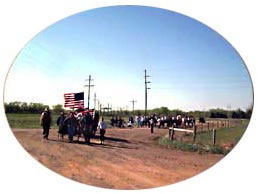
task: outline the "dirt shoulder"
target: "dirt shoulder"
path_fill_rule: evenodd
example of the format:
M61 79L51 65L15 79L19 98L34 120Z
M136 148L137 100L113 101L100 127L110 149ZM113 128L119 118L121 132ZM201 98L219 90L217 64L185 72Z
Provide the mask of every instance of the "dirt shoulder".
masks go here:
M79 143L69 143L66 136L64 142L58 141L56 130L50 130L50 135L49 140L43 140L41 130L37 129L13 129L14 134L25 149L38 161L50 169L64 176L83 183L100 187L116 189L140 189L158 187L178 182L193 176L205 170L210 167L221 159L224 155L205 154L201 154L168 149L157 144L157 139L161 136L167 134L167 130L161 129L155 129L154 134L151 134L149 129L140 128L128 129L120 129L115 128L107 130L105 144L101 146L98 136L94 139L90 145L84 144L82 137Z

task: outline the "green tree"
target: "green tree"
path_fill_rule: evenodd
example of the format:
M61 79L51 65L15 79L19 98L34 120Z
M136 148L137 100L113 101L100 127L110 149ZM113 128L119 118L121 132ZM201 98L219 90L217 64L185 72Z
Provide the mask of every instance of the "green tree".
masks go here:
M24 112L28 112L28 104L25 102L24 101L21 105L21 111Z
M61 104L56 104L58 105L53 105L52 108L53 108L53 112L58 113L64 111L63 105Z
M49 107L48 108L50 107L47 105L45 105L41 103L33 103L31 102L28 106L29 112L32 113L40 113L44 111L45 107Z

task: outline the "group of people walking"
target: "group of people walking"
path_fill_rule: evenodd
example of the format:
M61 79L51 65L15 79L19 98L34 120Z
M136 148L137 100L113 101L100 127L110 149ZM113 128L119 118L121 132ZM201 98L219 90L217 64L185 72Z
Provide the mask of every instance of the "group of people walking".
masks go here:
M125 126L125 122L123 118L122 117L112 116L110 120L110 123L112 127L124 128Z
M165 116L158 116L154 114L152 116L148 117L142 116L138 116L137 120L138 126L142 127L143 126L148 125L149 128L152 122L153 122L155 127L159 128L170 127L182 127L186 128L189 127L193 127L195 124L195 119L193 116L183 115L185 116L180 115L174 116L168 115L170 116L163 115Z
M185 127L183 128L192 127L195 125L195 119L193 116L183 115L171 116L170 114L169 116L163 115L160 116L153 114L150 116L139 115L135 116L135 121L131 115L128 118L128 127L131 128L133 127L134 122L134 120L138 129L139 128L146 127L151 128L155 127L159 128L170 127Z
M135 120L133 116L129 116L128 118L127 127L129 128L133 128L135 121L136 123L138 128L141 127L148 127L152 129L153 131L153 128L156 122L154 115L150 116L137 116L136 115ZM126 123L122 117L112 116L110 120L110 122L112 127L125 128L126 124Z
M97 129L99 129L100 133L100 140L102 145L104 142L105 134L107 126L105 122L103 116L100 121L98 111L93 114L92 114L88 111L78 113L76 112L72 112L72 111L66 116L64 112L61 112L59 117L57 119L56 123L58 127L58 135L63 139L64 135L68 134L69 142L69 143L73 142L73 139L76 134L78 138L79 141L79 137L83 136L85 139L86 143L90 143L90 139L95 136ZM52 123L52 120L51 113L47 107L41 115L40 120L40 124L42 125L43 129L43 137L44 139L48 139L49 134L49 130Z
M78 112L71 112L66 116L64 112L61 112L59 117L57 119L56 123L58 127L58 133L63 139L64 135L68 134L69 142L73 142L74 135L77 135L79 142L79 137L84 136L86 143L90 143L90 139L95 136L97 129L99 129L100 139L101 144L105 143L104 142L107 125L105 121L103 116L101 120L100 119L98 112L92 113L88 110L77 113ZM138 128L147 127L151 129L152 134L154 127L162 128L163 127L187 127L191 127L195 125L195 118L192 116L183 116L179 115L175 116L158 116L154 114L150 116L145 116L139 115L134 117L129 115L128 119L128 123L127 127L132 128L135 122L136 122ZM40 123L43 129L43 138L48 139L49 134L49 130L52 123L51 113L47 107L41 115L40 119ZM121 117L113 116L110 121L111 126L114 127L125 128L125 121Z

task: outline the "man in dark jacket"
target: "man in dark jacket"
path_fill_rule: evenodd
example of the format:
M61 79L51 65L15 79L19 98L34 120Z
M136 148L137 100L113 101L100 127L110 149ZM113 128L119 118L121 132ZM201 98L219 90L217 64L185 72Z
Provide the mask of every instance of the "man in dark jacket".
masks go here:
M155 132L154 131L154 126L156 122L156 120L155 115L152 115L149 119L150 129L151 127L151 133Z
M46 107L44 111L45 112L42 112L40 119L40 123L43 128L43 137L44 139L48 139L49 134L49 130L52 122L51 114L48 108Z
M92 115L88 112L86 112L86 113L83 120L84 122L84 135L86 143L90 143L90 139L92 135L92 120L93 122Z
M60 134L63 140L64 135L68 133L67 130L67 128L65 124L64 126L64 121L66 118L65 114L63 113L65 112L61 112L60 115L57 120L56 123L58 127L58 138Z
M94 137L96 133L99 121L99 113L95 111L94 116L92 122L92 136Z
M76 120L74 112L70 112L68 117L66 117L66 118L63 123L63 124L67 126L68 133L69 139L69 143L72 143L73 141L73 137L77 128L77 120Z

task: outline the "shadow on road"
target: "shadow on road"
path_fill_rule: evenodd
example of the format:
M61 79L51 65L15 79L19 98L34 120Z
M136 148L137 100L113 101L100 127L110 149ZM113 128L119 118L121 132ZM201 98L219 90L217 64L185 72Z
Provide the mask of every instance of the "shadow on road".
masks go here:
M122 145L113 145L106 143L103 144L92 142L90 144L86 144L86 145L95 147L99 147L111 149L117 148L130 149L137 149L135 148L134 148Z
M130 143L128 140L119 138L116 138L105 136L105 141L112 141L117 142ZM92 139L100 139L100 136L99 135L95 135Z
M77 137L74 137L74 141L71 143L68 142L68 139L64 138L63 140L53 139L52 138L48 139L48 141L55 142L63 143L76 144L84 145L89 146L101 147L106 148L116 148L133 149L137 149L135 148L130 147L123 145L114 145L108 144L111 142L127 144L131 143L129 141L125 139L109 137L105 137L105 143L103 144L97 143L95 142L87 143L83 140L77 140ZM90 139L96 139L96 140L100 139L100 137L99 135L96 135Z

